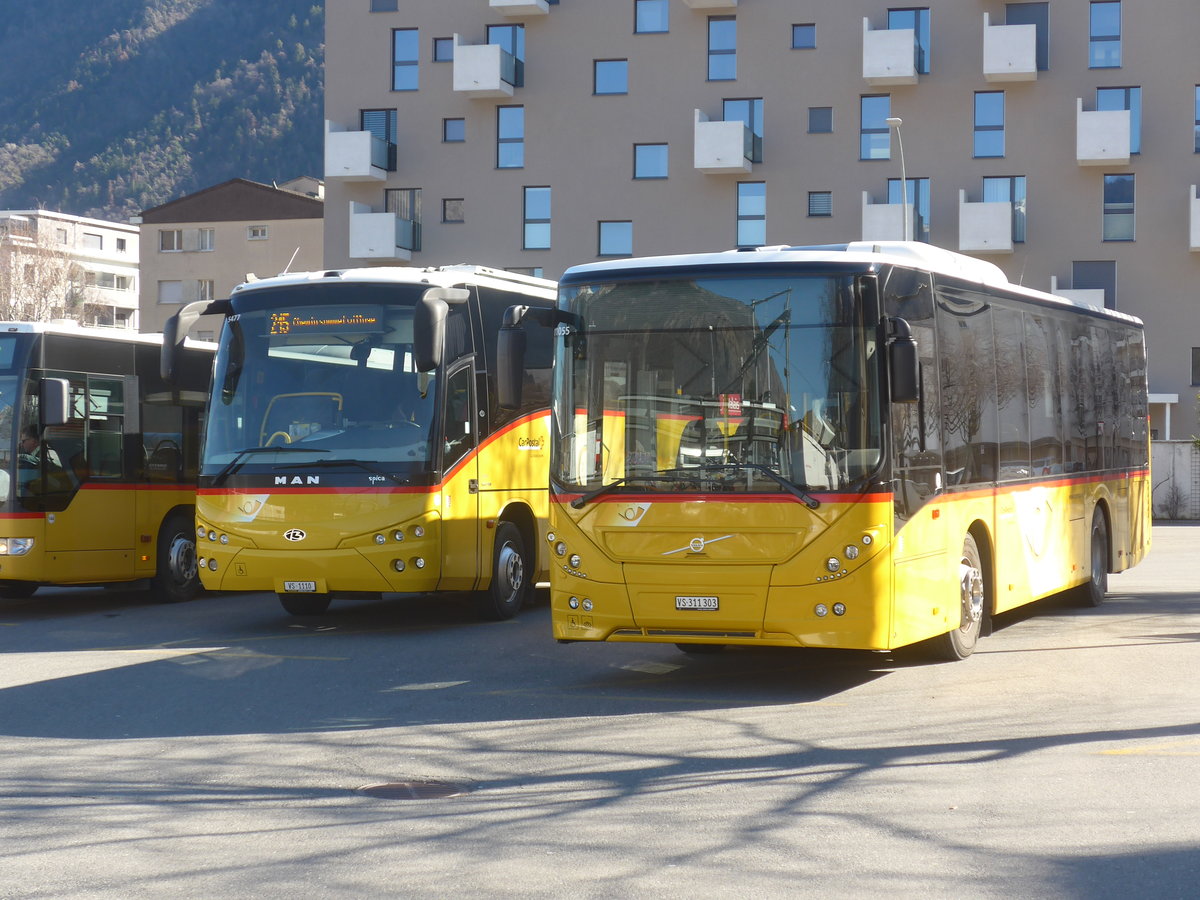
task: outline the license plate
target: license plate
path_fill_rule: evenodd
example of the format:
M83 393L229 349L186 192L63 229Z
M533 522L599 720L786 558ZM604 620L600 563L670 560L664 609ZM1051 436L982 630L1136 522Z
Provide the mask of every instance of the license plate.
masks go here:
M675 599L675 606L677 610L717 610L719 607L719 598L715 596L677 596Z
M316 592L317 586L315 581L285 581L283 586L286 592Z

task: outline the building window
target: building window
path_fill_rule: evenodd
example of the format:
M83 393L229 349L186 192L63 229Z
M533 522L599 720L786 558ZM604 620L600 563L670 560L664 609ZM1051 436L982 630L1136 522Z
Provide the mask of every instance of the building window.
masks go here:
M122 253L127 251L127 240L124 238L116 238L116 248L117 252L122 252Z
M911 237L917 241L929 242L930 232L930 180L926 178L907 178L906 198L902 199L901 192L901 179L892 178L888 180L888 204L899 204L906 202L913 207L914 217L914 230Z
M618 60L594 60L594 95L628 94L628 61L624 59Z
M1134 214L1134 175L1130 174L1104 175L1103 198L1103 241L1131 241L1135 239Z
M421 251L421 188L409 188L407 189L385 189L385 211L394 214L397 219L397 247L413 251Z
M1024 243L1026 234L1026 179L1023 175L1012 177L983 177L983 202L1007 202L1012 204L1012 239L1014 243Z
M1113 88L1098 88L1096 92L1096 109L1108 111L1128 110L1130 114L1130 153L1140 154L1141 108L1141 89L1137 87L1115 87Z
M810 107L808 111L808 132L813 134L820 133L832 133L833 129L832 117L833 119L832 107Z
M454 43L453 38L441 37L433 39L433 53L432 58L434 63L445 62L452 62L454 57Z
M666 33L669 29L668 6L667 0L635 0L635 33Z
M640 144L634 146L634 179L664 179L668 177L668 144Z
M908 29L914 31L914 61L916 73L929 74L930 34L930 16L928 8L908 8L906 9L889 9L888 14L888 30L903 30Z
M1191 351L1191 384L1194 386L1200 385L1200 348L1194 346Z
M524 150L525 112L523 106L502 106L497 108L497 168L522 168L524 164Z
M1089 68L1113 68L1121 66L1121 3L1117 0L1103 0L1103 2L1091 2L1090 7L1089 38Z
M550 249L551 243L551 187L526 187L524 191L523 232L523 249L529 250L540 249Z
M175 252L182 251L183 247L183 233L181 229L165 229L159 231L159 248L160 252Z
M1006 4L1005 25L1034 24L1036 29L1036 66L1038 71L1046 71L1048 67L1048 2L1014 2Z
M748 99L731 99L723 101L723 120L728 121L741 121L751 133L751 144L750 151L747 157L751 162L762 163L763 128L763 98L750 98Z
M1072 288L1076 290L1102 290L1104 294L1104 307L1116 309L1116 263L1112 260L1093 260L1091 261L1074 261L1072 265Z
M103 238L102 234L84 232L81 236L80 243L81 248L92 250L103 250Z
M707 77L709 81L724 80L735 80L737 76L736 37L736 18L729 16L717 16L708 18L708 70Z
M462 223L465 221L464 214L464 198L445 198L442 202L442 223Z
M1001 91L975 92L974 99L974 146L973 155L977 158L1005 156L1005 93Z
M598 256L631 256L633 252L633 223L629 221L600 221L599 226L599 237Z
M372 150L372 165L390 171L396 171L396 148L398 137L397 109L365 109L360 111L360 129L370 133L378 142Z
M890 130L886 120L890 115L890 95L870 95L861 97L860 118L860 160L885 160L891 158L890 150L891 146Z
M738 247L756 247L766 244L766 203L764 182L745 182L737 184L737 238L736 243Z
M812 49L816 47L815 40L815 24L794 24L792 27L792 49Z
M211 302L215 297L215 281L208 279L202 279L197 281L196 290L196 300Z
M371 0L370 12L391 12L398 11L398 0Z
M203 228L198 229L197 240L197 250L205 252L212 252L215 248L215 229L211 228Z
M66 245L68 242L68 231L64 228L55 228L55 238L57 243L61 245Z
M419 83L418 52L418 29L394 29L393 34L393 74L392 91L414 91L418 89Z
M269 231L268 226L264 224L252 225L247 226L247 240L267 240L269 236Z
M179 304L183 302L183 282L176 280L158 282L157 301L160 304Z
M525 29L523 25L487 25L487 43L500 46L503 51L511 55L514 61L513 79L511 83L515 88L524 86L523 71L525 56Z
M832 217L832 194L828 191L808 192L808 217Z
M1194 104L1195 108L1194 113L1195 117L1194 134L1194 148L1195 152L1200 153L1200 86L1195 86L1195 93Z
M443 142L465 142L465 118L447 118L443 120L443 133L442 138Z

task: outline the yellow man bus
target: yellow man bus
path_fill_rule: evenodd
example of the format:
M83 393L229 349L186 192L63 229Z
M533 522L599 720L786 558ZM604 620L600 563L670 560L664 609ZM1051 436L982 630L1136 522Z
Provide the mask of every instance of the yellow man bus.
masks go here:
M542 536L546 530L550 340L528 360L529 391L521 408L503 411L494 400L496 338L504 311L512 304L552 307L556 285L543 279L470 265L435 268L377 268L284 275L241 285L228 300L189 305L165 328L164 371L170 375L174 343L201 314L224 314L200 470L196 530L201 579L209 590L273 591L291 615L321 615L334 598L442 591L476 591L482 616L495 619L514 616L549 563Z
M501 371L517 372L528 321L553 326L556 351L551 430L552 631L558 640L673 642L693 653L729 644L888 649L925 641L944 659L968 657L992 615L1066 589L1098 604L1109 575L1136 564L1149 549L1150 524L1145 353L1141 323L1129 316L1011 285L996 266L923 244L899 243L783 248L596 263L566 271L555 311L510 310L501 337ZM517 401L520 379L502 375L502 404Z
M92 585L149 580L156 599L167 602L190 599L199 589L195 560L194 505L201 424L213 357L213 345L189 344L180 351L177 384L169 387L159 376L161 336L40 323L0 323L0 598L30 597L40 585Z

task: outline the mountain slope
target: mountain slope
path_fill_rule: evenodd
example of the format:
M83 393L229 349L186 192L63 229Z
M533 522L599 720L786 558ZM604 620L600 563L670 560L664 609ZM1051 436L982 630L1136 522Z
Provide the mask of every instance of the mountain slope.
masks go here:
M192 191L238 176L268 182L321 172L324 5L313 0L71 0L0 0L0 84L8 87L0 93L0 209L42 206L71 213L119 220Z

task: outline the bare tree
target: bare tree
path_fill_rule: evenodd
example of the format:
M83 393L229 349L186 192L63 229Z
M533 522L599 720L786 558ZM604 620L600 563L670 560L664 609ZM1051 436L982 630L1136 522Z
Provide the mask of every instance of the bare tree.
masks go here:
M85 283L86 277L83 269L70 255L48 228L38 228L36 222L11 217L0 226L0 319L11 321L47 321L58 318L79 318L86 304L94 300L95 290Z

